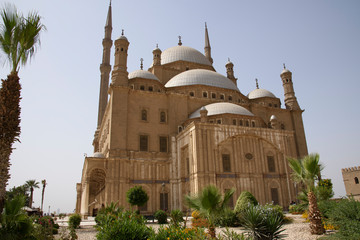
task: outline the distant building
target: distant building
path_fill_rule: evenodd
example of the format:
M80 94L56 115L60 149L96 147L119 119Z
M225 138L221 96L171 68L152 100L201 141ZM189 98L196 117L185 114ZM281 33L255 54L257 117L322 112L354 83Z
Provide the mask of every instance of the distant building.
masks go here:
M113 69L110 64L110 53L112 46L111 34L112 30L111 6L109 6L103 42L103 58L100 66L101 78L97 129L93 140L94 152L93 156L85 157L81 182L77 184L77 195L76 212L86 215L96 214L98 209L111 202L117 202L127 208L126 195L127 190L136 185L141 185L149 196L149 202L140 209L145 213L152 213L159 209L186 209L183 201L184 195L198 192L209 184L215 185L223 192L234 187L236 191L230 202L232 206L242 191L246 190L252 192L261 204L272 202L287 207L296 197L295 187L291 179L287 157L299 158L308 154L302 116L303 111L298 104L293 86L292 73L284 67L278 83L283 85L285 100L285 108L281 107L281 100L268 90L262 89L256 83L256 88L245 96L239 89L240 84L234 73L234 65L230 60L225 64L226 76L217 73L213 66L208 30L205 25L205 41L204 54L190 47L183 46L180 37L178 45L162 51L157 45L153 52L153 62L148 70L143 70L142 62L139 70L127 73L127 61L129 42L123 33L114 43L115 56ZM108 84L111 71L111 85Z
M346 191L346 194L349 198L349 196L353 196L355 200L360 201L360 183L359 185L360 177L360 166L356 167L346 168L342 169L342 171L343 179Z

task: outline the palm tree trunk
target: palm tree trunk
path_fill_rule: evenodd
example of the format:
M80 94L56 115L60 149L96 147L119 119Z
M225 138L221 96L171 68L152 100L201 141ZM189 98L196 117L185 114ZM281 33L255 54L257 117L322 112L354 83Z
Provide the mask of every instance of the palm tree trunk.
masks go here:
M46 185L46 181L44 180L42 181L43 185L42 192L41 207L41 214L43 211L43 207L44 193Z
M33 192L34 190L32 186L30 189L31 192L30 197L29 207L32 208L33 198Z
M320 212L318 208L316 196L315 196L314 192L310 191L308 193L309 207L309 211L310 229L312 234L316 234L319 235L324 233L326 231L325 230L322 224L321 216Z
M16 72L13 72L9 75L8 75L6 80L2 80L2 86L0 89L0 212L2 212L4 205L6 189L6 186L10 177L9 171L10 165L10 156L13 150L12 146L15 141L17 141L20 134L20 96L21 86L19 80L20 80Z

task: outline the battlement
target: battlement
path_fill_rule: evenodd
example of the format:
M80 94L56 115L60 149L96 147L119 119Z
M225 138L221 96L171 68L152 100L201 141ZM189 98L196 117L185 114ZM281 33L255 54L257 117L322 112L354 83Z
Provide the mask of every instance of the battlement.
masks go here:
M360 171L360 166L356 166L354 167L348 168L344 168L342 169L342 173L347 172L349 172Z

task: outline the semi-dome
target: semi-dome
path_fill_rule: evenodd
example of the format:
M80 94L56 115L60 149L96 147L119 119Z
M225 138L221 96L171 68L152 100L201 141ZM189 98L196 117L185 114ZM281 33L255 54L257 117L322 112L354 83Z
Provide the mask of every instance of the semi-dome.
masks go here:
M139 78L155 80L159 81L159 80L155 75L148 71L144 70L135 70L137 71L132 71L134 72L129 73L128 78L130 79Z
M213 115L226 114L226 113L233 114L249 116L253 116L255 115L245 108L241 106L231 103L223 102L219 102L221 103L215 103L204 106L198 109L189 116L189 119L196 118L200 117L200 110L204 107L208 112L207 115L209 116Z
M192 69L194 70L189 70L181 73L177 75L168 81L164 86L168 88L172 87L176 87L192 85L204 85L228 89L239 91L239 90L235 84L229 79L222 75L216 72L208 70L200 69Z
M252 91L246 96L250 99L253 99L265 97L276 98L276 96L272 93L269 91L265 89L256 89Z
M95 152L93 155L93 157L100 158L105 158L104 154L100 152Z
M161 63L162 65L178 61L185 61L207 65L211 66L210 62L202 53L197 50L190 47L184 46L177 46L169 48L163 51L161 55Z

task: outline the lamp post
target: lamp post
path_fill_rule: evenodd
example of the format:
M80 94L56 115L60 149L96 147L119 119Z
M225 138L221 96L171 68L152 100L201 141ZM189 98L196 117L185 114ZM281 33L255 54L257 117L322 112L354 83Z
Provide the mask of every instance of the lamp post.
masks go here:
M163 202L163 209L165 212L165 184L163 181L162 186L162 194L163 194L162 196L163 200L162 198Z

